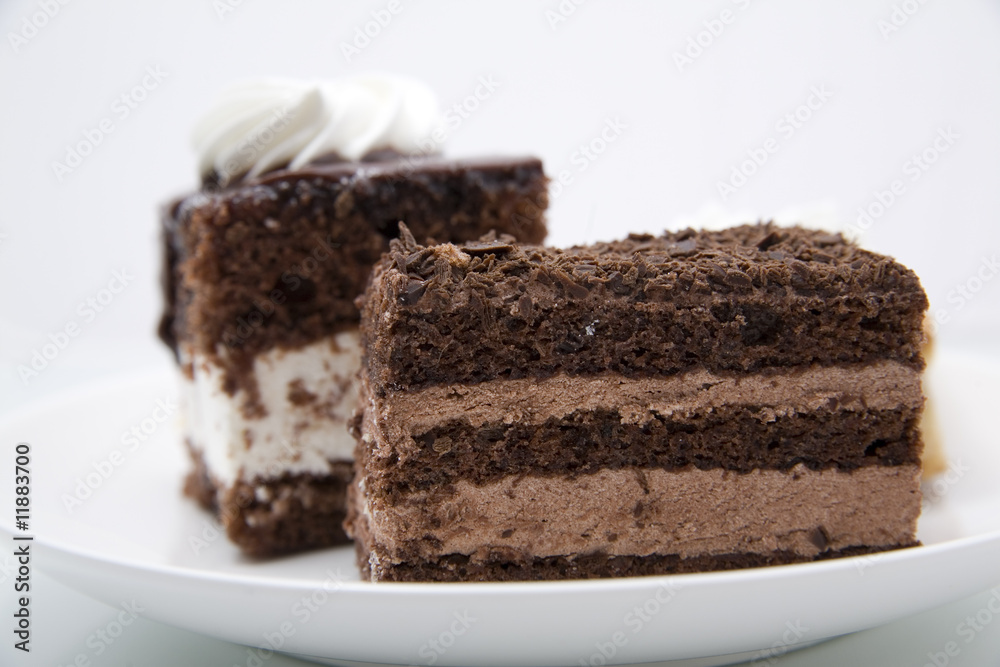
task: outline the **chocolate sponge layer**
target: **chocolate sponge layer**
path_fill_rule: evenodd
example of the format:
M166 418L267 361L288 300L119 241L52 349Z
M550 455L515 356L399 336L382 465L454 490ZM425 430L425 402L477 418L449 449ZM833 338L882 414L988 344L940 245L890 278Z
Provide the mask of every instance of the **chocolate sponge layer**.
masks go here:
M165 209L162 219L165 253L164 284L166 307L160 326L160 336L177 351L177 341L184 341L227 372L228 388L232 394L240 385L255 354L276 346L297 348L357 323L359 314L353 300L363 291L370 270L398 232L398 222L405 221L418 237L459 242L478 238L490 231L512 235L525 242L540 243L545 235L546 180L539 160L532 158L502 158L459 161L428 158L384 162L317 165L290 172L280 171L215 192L204 191L182 199Z
M225 488L218 487L204 461L188 441L187 445L194 465L185 482L185 494L216 515L226 532L227 537L250 557L267 557L344 544L350 541L342 526L347 514L347 489L353 477L352 463L345 461L332 463L329 475L297 474L283 474L277 477L240 482Z
M915 274L892 259L857 248L838 235L761 223L712 232L688 230L661 236L633 235L623 241L565 250L515 245L504 241L424 247L405 234L376 268L363 311L362 326L372 387L377 393L448 383L474 383L499 378L616 372L630 376L670 374L693 368L748 372L764 368L896 360L921 370L921 321L928 302Z
M692 465L700 469L722 468L745 473L754 469L787 469L801 463L812 469L835 468L847 470L870 465L890 466L918 462L921 445L919 434L919 410L906 408L861 413L822 411L762 423L758 412L750 408L733 408L677 419L657 419L644 425L622 424L620 414L610 409L549 419L539 425L495 423L476 428L454 418L419 436L420 454L405 460L383 459L371 461L370 472L378 475L379 489L393 494L431 488L457 480L491 481L513 474L581 474L601 469L640 468L679 469Z
M870 554L895 549L917 546L917 542L882 547L861 546L837 550L831 549L813 558L779 550L767 554L739 553L707 555L684 558L677 555L615 556L592 554L576 557L559 556L555 557L512 559L504 554L490 560L477 562L462 554L452 554L433 559L419 559L394 565L381 571L378 581L411 582L486 582L591 579L661 575L730 570L791 564ZM370 556L360 540L355 545L363 579L372 579Z

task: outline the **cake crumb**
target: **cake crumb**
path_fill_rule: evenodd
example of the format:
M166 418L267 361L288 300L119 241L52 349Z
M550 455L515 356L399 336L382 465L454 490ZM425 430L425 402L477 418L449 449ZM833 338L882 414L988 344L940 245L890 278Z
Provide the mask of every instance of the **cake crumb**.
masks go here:
M436 252L437 255L446 259L451 265L463 268L468 267L471 257L457 246L451 243L447 243L437 247Z

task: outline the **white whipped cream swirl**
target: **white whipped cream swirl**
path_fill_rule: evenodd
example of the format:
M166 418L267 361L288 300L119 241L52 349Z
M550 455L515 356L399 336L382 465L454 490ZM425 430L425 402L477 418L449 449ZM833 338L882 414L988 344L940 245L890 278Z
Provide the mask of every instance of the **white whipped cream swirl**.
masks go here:
M228 88L197 125L193 135L194 146L199 154L199 171L203 178L214 171L222 185L239 176L253 177L278 167L298 168L323 155L335 154L345 160L357 160L373 151L391 149L402 153L437 152L444 135L444 127L433 92L420 81L391 75L366 75L348 79L312 82L272 79L247 82Z

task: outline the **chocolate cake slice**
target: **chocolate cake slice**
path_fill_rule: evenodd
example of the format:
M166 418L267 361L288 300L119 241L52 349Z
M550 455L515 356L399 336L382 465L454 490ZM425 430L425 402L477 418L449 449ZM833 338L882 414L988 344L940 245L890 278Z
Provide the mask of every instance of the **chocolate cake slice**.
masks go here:
M203 189L170 205L163 214L165 312L160 327L161 338L174 350L185 379L186 440L196 466L187 483L187 493L217 512L230 538L248 554L262 556L346 542L342 528L354 441L345 426L358 400L355 376L360 365L357 298L372 268L404 221L423 238L464 242L494 230L536 243L545 237L546 180L539 160L532 158L493 158L462 160L399 153L399 129L365 126L367 137L395 136L389 150L373 138L363 151L349 143L296 167L295 160L260 169L260 164L232 162L243 154L239 142L220 158L206 158ZM291 140L303 141L301 118L317 122L316 142L330 132L309 104L315 90L306 87L302 102L276 130L269 114L251 104L279 153ZM395 91L398 81L352 83L345 104L372 97L371 104L402 114L414 96L381 100L385 87ZM224 123L246 124L241 114L249 92L240 90L238 107L222 115ZM357 122L386 118L363 105ZM396 124L411 130L419 113ZM339 101L337 88L320 92ZM259 159L270 165L265 149L258 147ZM251 135L242 145L259 147Z
M516 244L501 237L464 245L418 245L406 230L377 266L362 301L363 364L355 480L348 523L364 576L376 581L470 581L605 577L724 569L799 562L913 546L920 505L922 322L928 301L915 274L892 259L860 249L837 235L760 223L714 232L689 230L563 250Z

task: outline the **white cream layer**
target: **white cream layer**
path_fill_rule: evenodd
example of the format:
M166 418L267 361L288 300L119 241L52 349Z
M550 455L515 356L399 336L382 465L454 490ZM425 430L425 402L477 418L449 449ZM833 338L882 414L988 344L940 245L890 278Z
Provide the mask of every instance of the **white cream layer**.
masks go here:
M202 457L215 482L229 486L238 479L248 481L291 473L328 474L331 461L353 459L354 441L345 426L357 403L356 374L360 365L360 346L358 330L350 330L296 350L271 350L256 357L253 370L265 412L261 418L248 418L241 409L247 397L241 391L230 397L222 388L222 370L201 355L185 352L183 361L192 363L193 379L184 381L185 434Z

